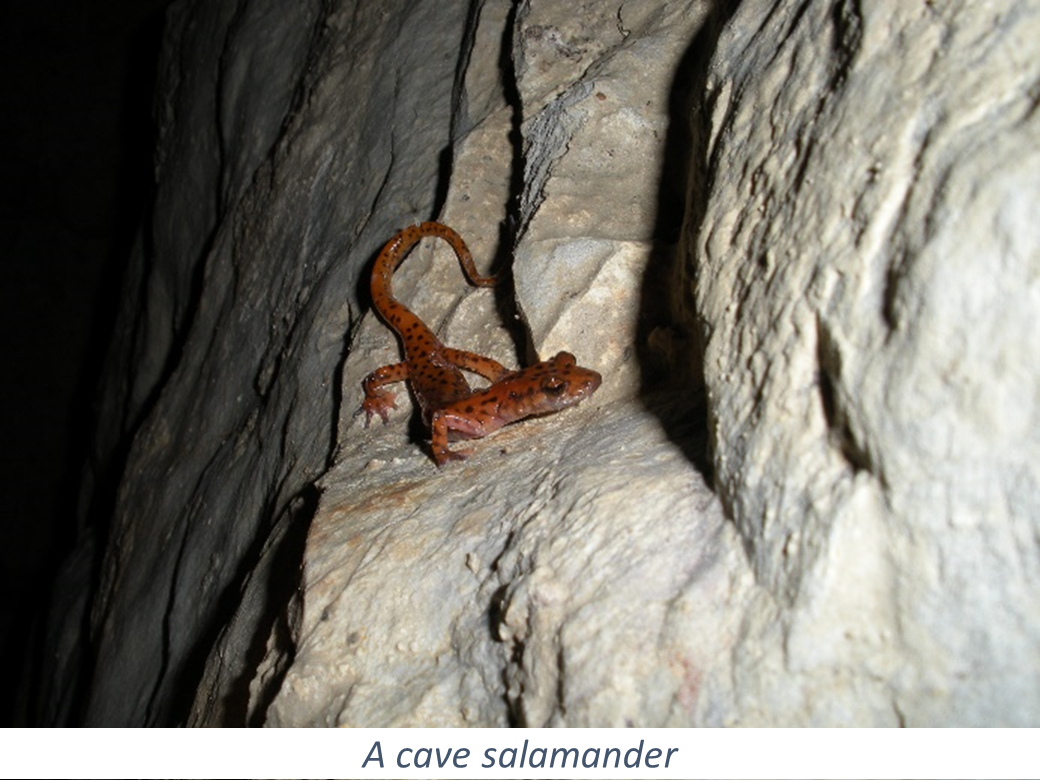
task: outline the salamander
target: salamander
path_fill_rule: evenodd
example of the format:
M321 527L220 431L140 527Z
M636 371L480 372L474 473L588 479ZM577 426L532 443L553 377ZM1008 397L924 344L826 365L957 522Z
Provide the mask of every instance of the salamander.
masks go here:
M419 405L424 423L430 431L432 455L438 467L452 460L466 459L473 450L449 450L448 440L480 438L512 422L565 409L589 397L601 385L601 374L578 365L573 354L562 351L552 358L514 372L491 358L445 346L422 320L393 296L391 285L393 273L413 247L424 237L438 237L450 243L468 280L476 286L493 286L498 278L479 275L470 252L460 235L448 226L435 222L426 222L402 229L383 247L374 264L371 279L372 302L377 313L398 336L403 348L405 361L376 369L363 380L364 400L357 414L364 412L366 429L374 414L389 422L389 410L396 407L394 394L384 389L387 384L406 380ZM473 391L462 371L478 374L490 383L487 387Z

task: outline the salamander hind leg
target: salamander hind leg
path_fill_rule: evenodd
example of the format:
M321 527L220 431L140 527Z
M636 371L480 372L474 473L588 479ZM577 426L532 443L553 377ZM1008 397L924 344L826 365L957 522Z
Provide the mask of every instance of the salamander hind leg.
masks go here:
M512 372L501 364L491 358L466 351L445 347L444 352L446 358L456 366L481 376L493 384Z

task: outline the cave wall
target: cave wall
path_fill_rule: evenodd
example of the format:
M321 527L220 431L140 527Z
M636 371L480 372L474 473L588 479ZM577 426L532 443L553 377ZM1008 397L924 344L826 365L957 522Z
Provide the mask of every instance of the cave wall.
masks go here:
M157 200L145 236L131 259L122 318L103 389L97 462L103 465L125 443L125 466L94 576L86 562L65 572L69 586L95 580L87 633L75 646L75 614L57 629L67 659L83 653L85 722L110 725L926 725L1035 724L1040 703L1037 383L1035 327L1040 298L1035 210L1038 170L1037 63L1022 53L1040 30L1037 2L1013 2L1001 16L971 3L715 3L693 0L618 5L495 0L384 3L252 1L233 6L184 1L171 6L158 88ZM407 395L386 427L355 418L363 375L399 358L395 338L365 309L367 264L398 227L436 216L468 238L481 267L509 261L512 279L496 292L467 289L445 247L424 244L399 270L394 288L447 342L515 366L566 348L604 375L603 387L580 407L511 427L476 445L472 459L437 470L410 425Z

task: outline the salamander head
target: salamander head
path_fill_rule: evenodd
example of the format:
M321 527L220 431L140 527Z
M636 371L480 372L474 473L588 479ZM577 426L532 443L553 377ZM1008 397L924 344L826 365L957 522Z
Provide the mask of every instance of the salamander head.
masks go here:
M598 372L578 366L574 356L567 352L561 352L549 360L540 362L513 374L501 381L510 400L505 404L511 408L507 415L513 420L528 416L544 414L557 411L576 404L592 395L601 384L602 378Z
M555 399L560 405L553 408L560 408L578 403L592 395L602 382L602 377L598 372L577 365L575 356L568 352L560 352L552 359L543 363L548 367L548 374L542 379L541 387L546 399Z

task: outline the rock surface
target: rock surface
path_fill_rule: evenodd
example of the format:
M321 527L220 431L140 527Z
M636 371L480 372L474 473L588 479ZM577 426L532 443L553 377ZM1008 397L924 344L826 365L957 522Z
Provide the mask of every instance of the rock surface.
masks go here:
M1014 2L998 17L978 3L660 3L624 4L438 0L374 6L253 0L234 9L186 1L172 6L163 67L157 198L151 231L131 265L128 302L102 405L99 464L128 448L92 608L85 722L96 724L439 726L935 725L1036 724L1040 719L1040 598L1037 314L1040 310L1038 70L1029 42L1040 39L1040 3ZM514 365L567 348L606 379L592 400L558 415L513 426L477 443L471 460L438 471L411 429L407 394L386 427L354 419L364 375L400 357L395 339L364 307L368 263L397 227L433 216L463 233L484 269L498 256L511 262L511 282L495 292L467 288L447 248L424 244L399 269L394 290L449 343Z
M719 39L698 115L697 157L707 163L693 177L685 275L702 328L718 490L749 551L756 579L768 593L749 608L746 645L762 651L775 636L774 651L737 661L735 675L757 692L755 708L767 722L1035 725L1040 704L1040 562L1037 531L1040 514L1040 368L1040 224L1023 216L1036 210L1040 177L1039 67L1020 56L1040 32L1040 3L1008 3L1006 13L973 3L845 3L809 4L801 14L742 3Z

